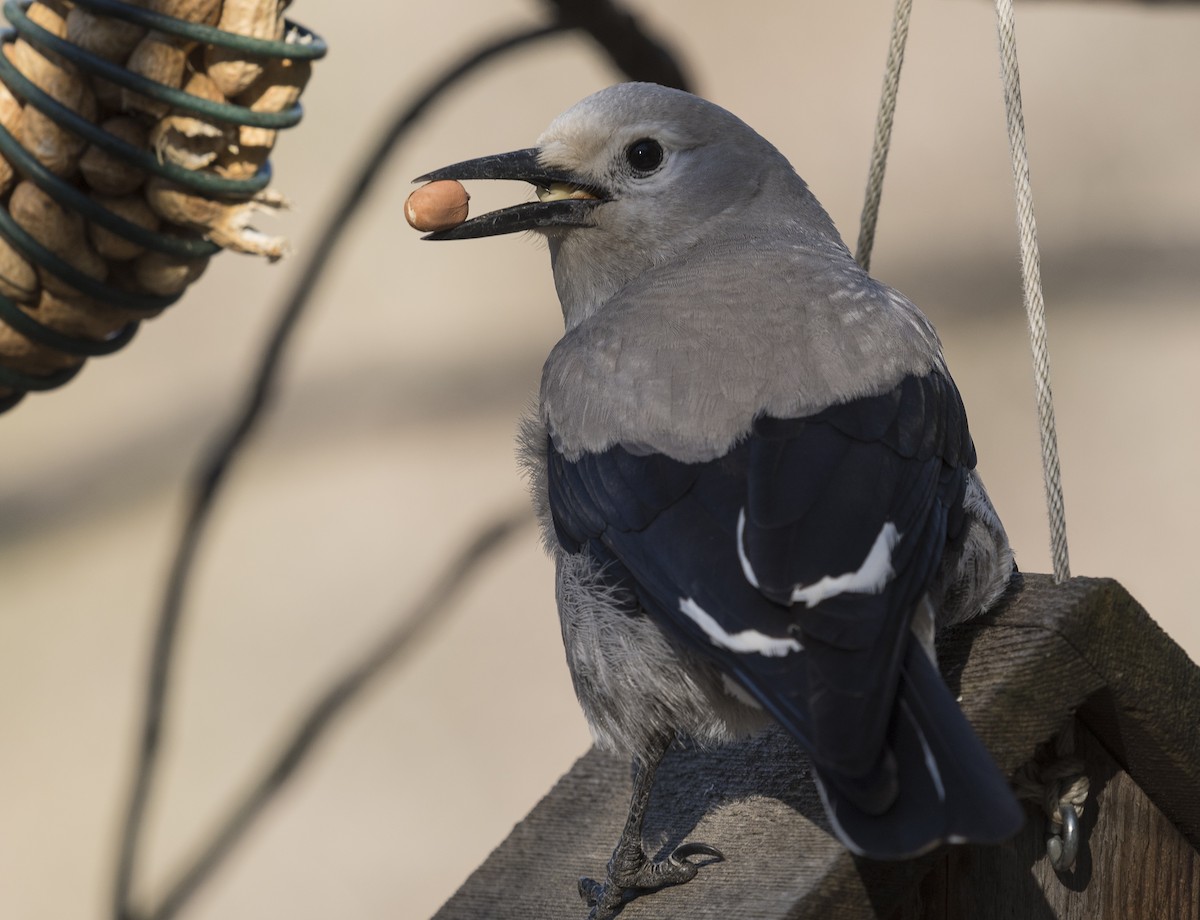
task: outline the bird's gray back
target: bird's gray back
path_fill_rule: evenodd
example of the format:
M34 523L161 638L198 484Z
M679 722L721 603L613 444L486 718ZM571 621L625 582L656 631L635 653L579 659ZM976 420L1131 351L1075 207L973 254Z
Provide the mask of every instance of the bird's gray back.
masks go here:
M558 448L570 458L619 443L633 450L661 452L692 463L721 455L747 431L756 414L798 418L837 403L886 391L907 374L922 374L942 363L939 340L926 318L902 295L869 277L842 250L779 239L769 243L750 238L693 248L686 256L644 272L563 337L545 363L541 392L541 412Z

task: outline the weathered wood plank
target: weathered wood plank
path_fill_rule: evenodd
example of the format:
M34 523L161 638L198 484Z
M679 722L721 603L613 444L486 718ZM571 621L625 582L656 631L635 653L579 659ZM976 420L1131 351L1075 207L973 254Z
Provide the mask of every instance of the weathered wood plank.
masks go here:
M1200 855L1089 731L1076 725L1077 753L1086 763L1092 791L1081 821L1082 843L1075 870L1058 877L1045 853L1045 819L1033 815L1019 838L1000 848L947 848L891 920L1177 920L1200 920Z
M1078 0L1079 5L1101 5L1099 4L1114 5L1117 3L1123 3L1127 5L1134 3L1145 6L1175 6L1189 4L1194 4L1200 1L1200 0Z
M1090 698L1098 700L1083 715L1123 767L1127 768L1193 845L1197 822L1195 790L1200 779L1200 672L1114 581L1079 578L1058 586L1042 575L1020 579L1003 609L949 632L938 644L945 672L964 709L1004 770L1014 772ZM987 904L1002 903L1001 878L1023 889L1035 912L994 916L1055 917L1032 867L1041 851L1041 833L1030 828L1013 843L993 848L956 848L907 863L879 863L850 857L828 832L804 754L780 731L771 731L746 743L713 751L673 750L660 772L646 828L647 842L666 852L685 839L709 842L724 851L728 861L706 867L694 882L630 902L622 913L623 920L675 917L827 918L833 920L885 917L900 909L905 919L966 917L937 876L921 881L932 870L951 880L977 861L994 881L978 888ZM630 768L621 760L594 750L583 757L437 914L437 920L582 917L586 915L575 889L578 874L601 874L625 816ZM917 883L927 894L922 914L911 913ZM1169 790L1167 784L1191 781L1184 789Z
M1059 881L1046 858L1033 865L1033 874L1043 885L1048 903L1059 920L1123 920L1134 917L1146 920L1200 920L1200 854L1093 735L1085 730L1077 730L1078 749L1087 764L1092 793L1081 822L1083 842L1075 870Z

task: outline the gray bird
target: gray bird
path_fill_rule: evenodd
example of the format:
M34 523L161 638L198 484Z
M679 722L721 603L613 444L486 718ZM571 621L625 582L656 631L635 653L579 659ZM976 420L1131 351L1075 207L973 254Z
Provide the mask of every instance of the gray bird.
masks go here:
M544 364L538 412L525 423L520 444L547 546L557 566L556 592L569 672L597 745L631 755L636 767L629 817L603 882L579 881L593 918L611 918L629 894L691 880L699 857L722 858L706 844L686 843L657 863L646 854L640 831L656 767L679 735L706 744L742 738L776 719L806 748L832 830L851 852L875 858L909 858L944 842L999 842L1017 832L1023 815L1007 783L939 676L931 647L934 628L987 610L1004 591L1014 567L1008 540L981 481L963 407L930 322L912 303L859 268L822 207L781 153L733 114L690 94L650 84L620 84L594 94L558 116L533 148L467 161L428 174L421 179L515 179L534 184L538 200L487 214L427 238L466 239L533 229L547 239L566 331Z

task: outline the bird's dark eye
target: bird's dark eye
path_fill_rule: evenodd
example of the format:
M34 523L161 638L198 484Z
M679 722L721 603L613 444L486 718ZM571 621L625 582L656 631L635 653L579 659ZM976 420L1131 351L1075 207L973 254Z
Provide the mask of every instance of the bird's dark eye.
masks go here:
M636 141L629 146L626 151L626 157L627 161L634 171L643 174L649 174L655 170L661 165L663 158L663 149L657 141L649 138L645 138Z

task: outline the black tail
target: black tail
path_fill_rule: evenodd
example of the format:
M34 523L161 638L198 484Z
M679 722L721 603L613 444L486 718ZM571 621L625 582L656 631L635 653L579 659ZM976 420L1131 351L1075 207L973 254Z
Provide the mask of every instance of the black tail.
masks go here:
M944 842L998 843L1011 837L1022 825L1025 816L1008 783L962 713L936 669L916 640L909 644L887 740L895 761L897 794L888 810L871 815L857 808L850 797L840 789L837 775L817 768L818 784L828 815L839 839L854 853L876 859L900 859L916 856ZM848 794L858 798L845 783Z

